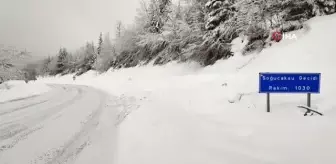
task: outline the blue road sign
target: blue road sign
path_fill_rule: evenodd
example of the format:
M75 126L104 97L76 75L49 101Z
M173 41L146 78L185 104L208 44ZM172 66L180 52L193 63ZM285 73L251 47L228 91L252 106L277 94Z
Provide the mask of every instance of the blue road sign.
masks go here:
M259 73L259 93L320 93L320 85L321 73Z

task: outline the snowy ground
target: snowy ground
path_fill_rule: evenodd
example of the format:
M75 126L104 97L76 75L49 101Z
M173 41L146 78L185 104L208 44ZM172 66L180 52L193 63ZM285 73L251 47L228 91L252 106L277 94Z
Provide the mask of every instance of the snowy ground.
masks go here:
M217 164L302 164L336 164L335 154L336 148L336 103L334 93L336 93L335 62L335 44L336 14L329 16L314 18L308 22L309 28L295 32L299 40L286 40L276 44L257 55L250 55L242 58L237 51L235 58L225 61L220 61L215 65L202 69L192 64L186 65L171 64L160 67L142 67L126 69L110 72L100 75L90 72L72 81L72 75L39 79L39 82L89 85L106 91L122 100L134 101L139 106L127 107L123 108L126 115L130 113L123 122L119 125L117 155L119 164L202 164L206 163ZM321 94L312 95L312 106L317 110L323 112L325 116L302 117L303 113L295 106L306 104L306 95L296 94L271 94L271 113L266 113L265 105L266 95L258 93L258 72L322 72L321 89ZM94 159L94 149L87 148L79 158L80 164ZM108 137L98 142L108 145L110 141ZM241 47L239 40L235 40L235 49ZM98 157L105 158L109 153L105 152Z
M103 92L89 87L68 85L51 85L52 89L48 92L41 95L24 99L0 104L0 164L61 164L74 163L83 150L93 150L92 147L99 147L95 150L106 152L118 152L113 150L117 147L115 143L117 134L115 129L116 110L112 110L119 106L114 104L117 100ZM113 163L113 154L109 153L101 162L99 158L94 158L96 163ZM108 143L104 142L105 145L96 141L102 140L107 141L104 137L108 137ZM108 116L109 120L103 119ZM84 164L79 160L79 164ZM110 136L105 132L109 132ZM90 149L85 148L90 146Z
M0 103L4 103L4 102L16 100L30 97L39 95L49 91L50 89L50 87L43 83L34 82L30 82L27 84L23 81L9 81L2 84L0 84Z

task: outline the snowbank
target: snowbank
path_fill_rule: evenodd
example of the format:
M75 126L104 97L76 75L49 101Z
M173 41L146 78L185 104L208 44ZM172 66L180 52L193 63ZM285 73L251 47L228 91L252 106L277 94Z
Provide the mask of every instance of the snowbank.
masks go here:
M238 50L232 59L219 62L213 66L202 69L191 64L171 64L161 67L142 67L125 69L98 75L92 71L73 81L71 75L60 77L39 79L40 81L56 83L68 83L88 85L109 91L112 95L134 97L140 108L124 109L131 113L119 127L118 145L118 163L123 164L145 163L150 164L200 164L209 163L247 164L277 163L296 164L300 163L311 164L321 163L326 164L336 163L334 156L336 144L335 138L336 134L336 102L332 94L336 92L336 80L334 71L336 67L334 63L336 58L334 42L336 25L336 15L313 18L308 22L309 28L301 30L296 32L298 40L286 40L276 44L260 53L244 57L240 56ZM265 113L265 94L258 94L258 72L322 72L322 78L321 94L312 96L312 104L315 109L324 113L324 117L302 117L303 113L295 106L305 104L306 95L271 94L272 113ZM237 44L245 44L235 39L234 44L237 49L242 46Z
M13 101L13 100L26 98L42 94L49 91L50 89L50 87L45 84L36 82L30 82L27 84L23 81L9 81L2 84L0 84L0 103L6 102L9 101Z

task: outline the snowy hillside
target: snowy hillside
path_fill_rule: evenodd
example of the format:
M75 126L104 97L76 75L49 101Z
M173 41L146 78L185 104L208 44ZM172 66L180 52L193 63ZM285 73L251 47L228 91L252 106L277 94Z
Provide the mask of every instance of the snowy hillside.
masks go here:
M137 105L125 106L121 112L125 115L129 114L119 126L119 132L117 157L120 164L204 164L296 164L335 164L336 160L334 156L336 147L336 103L333 93L336 93L335 62L335 44L336 14L333 15L313 18L307 22L307 28L293 32L299 38L295 40L285 40L274 44L260 53L243 57L238 51L243 43L238 39L234 40L235 56L229 60L219 61L214 65L204 68L191 64L170 64L163 66L148 66L117 70L98 75L94 72L89 72L79 77L74 82L71 75L60 77L39 78L40 82L55 83L70 83L87 85L99 88L123 99L127 97ZM316 110L323 112L326 116L303 117L303 112L295 106L306 104L306 94L271 94L271 113L266 113L266 95L258 93L258 72L322 72L321 89L321 94L312 95L312 105ZM81 164L93 157L94 150L87 148L80 157Z
M27 64L31 63L35 63L41 60L41 57L38 57L30 55L29 52L23 51L18 50L18 49L11 47L3 47L1 48L0 49L0 77L1 77L6 80L10 79L13 80L18 80L23 79L23 74L22 70Z
M0 104L10 101L19 100L19 99L23 99L35 96L40 95L50 90L50 87L42 83L31 82L27 84L23 81L11 81L7 82L0 84Z

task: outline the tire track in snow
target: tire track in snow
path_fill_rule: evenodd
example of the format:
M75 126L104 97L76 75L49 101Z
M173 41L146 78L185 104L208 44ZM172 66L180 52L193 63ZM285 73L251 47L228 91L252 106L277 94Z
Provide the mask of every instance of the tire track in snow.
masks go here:
M12 113L18 111L23 110L23 109L31 107L37 105L45 103L49 101L50 100L44 100L42 101L30 104L17 108L11 109L7 111L0 113L0 117L1 116Z
M32 99L41 95L34 95L32 96L21 98L19 98L7 101L1 102L0 103L0 104L4 104L11 103L19 101Z
M75 103L76 101L81 99L84 95L83 96L83 92L80 88L76 88L77 92L77 93L72 99L68 100L65 102L47 109L46 113L40 115L36 118L34 118L30 120L29 119L27 125L23 125L19 123L15 123L15 122L19 122L25 119L24 117L23 119L18 121L14 121L14 123L15 124L9 124L9 125L5 127L0 129L0 141L3 140L8 140L12 139L13 140L9 143L1 144L1 141L0 144L0 153L7 150L12 148L19 142L24 139L29 135L43 128L43 125L38 125L40 124L44 121L50 118L56 114L61 112L65 109L64 108ZM13 130L13 126L14 128L15 126L14 131ZM2 126L1 124L0 127Z
M90 138L90 134L95 130L99 123L99 119L102 112L106 104L106 99L103 98L103 96L100 96L100 102L98 108L94 110L93 111L86 119L82 124L83 124L82 128L68 141L62 146L55 148L51 149L31 162L34 163L38 163L57 164L61 164L70 163L75 160L78 155L89 145L91 144Z
M11 114L18 114L15 112L19 112L23 111L24 113L23 109L29 108L38 105L48 102L52 100L55 100L56 95L60 95L65 92L60 87L52 86L50 87L54 88L52 90L47 92L40 95L31 96L29 97L12 100L4 103L0 103L1 106L0 111L1 109L0 116L2 117ZM0 125L1 127L1 123L0 121ZM12 107L14 106L15 108ZM1 118L0 120L1 122Z
M31 105L44 101L48 100L51 98L56 97L53 95L59 94L64 92L64 90L57 86L52 85L48 85L52 88L51 90L40 95L36 95L23 98L19 98L17 99L11 100L4 102L0 102L1 107L0 110L5 112L1 112L3 113L7 112L8 111L14 110L17 108L24 108L25 106L29 107ZM14 109L12 109L13 106L17 107ZM9 109L6 109L6 107L9 107ZM42 101L41 99L42 97Z

